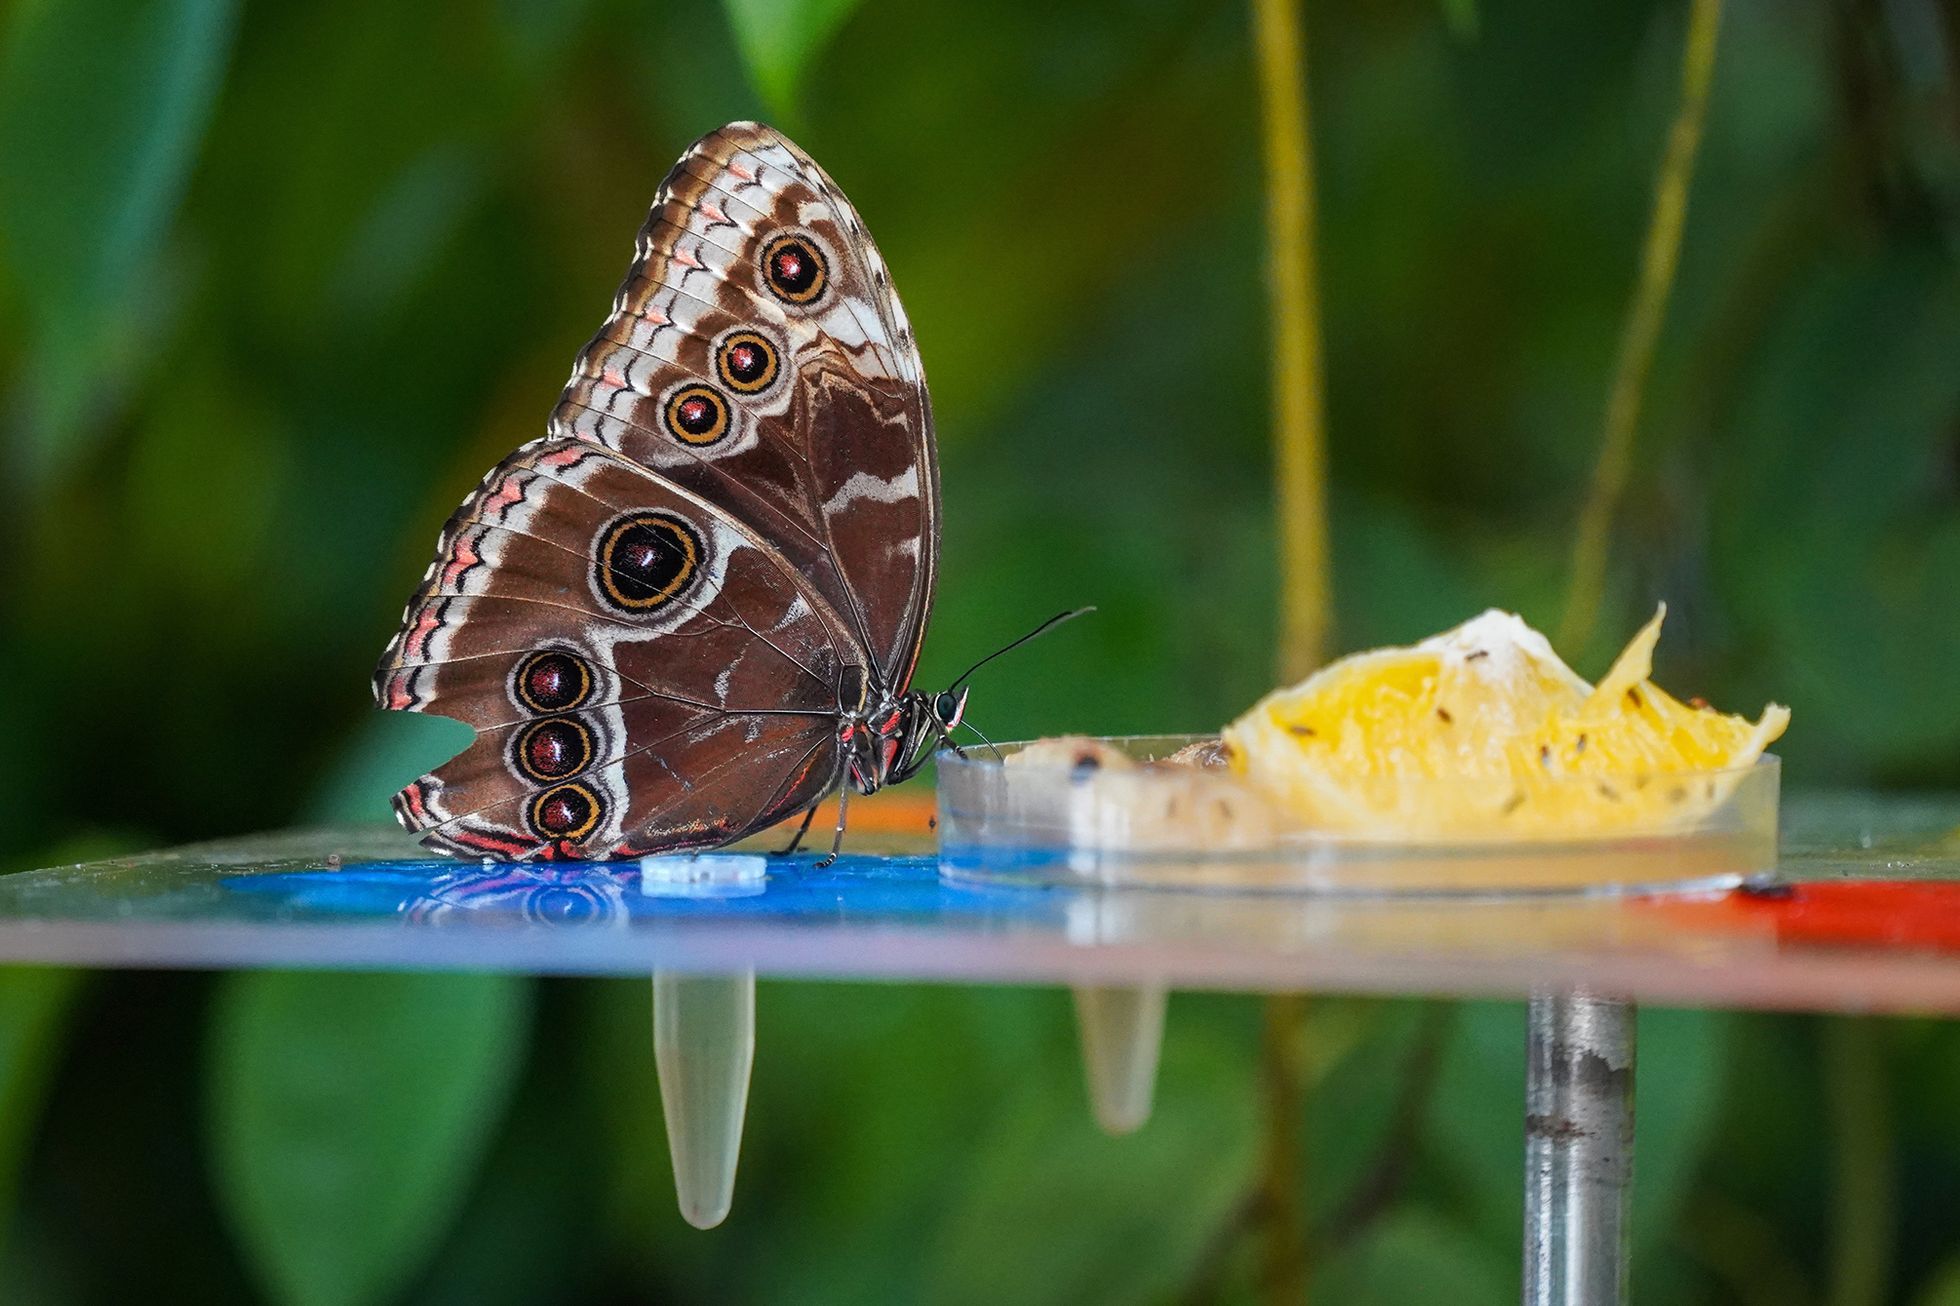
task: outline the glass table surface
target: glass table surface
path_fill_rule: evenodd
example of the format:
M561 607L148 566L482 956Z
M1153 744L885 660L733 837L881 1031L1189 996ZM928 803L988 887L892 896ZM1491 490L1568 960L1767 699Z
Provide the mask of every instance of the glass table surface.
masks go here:
M720 853L607 864L473 864L429 857L403 835L381 827L283 832L17 874L0 880L0 963L107 967L457 969L557 974L740 973L788 976L1509 997L1574 988L1667 1005L1960 1013L1960 883L1960 819L1960 797L1801 793L1786 796L1777 882L1797 890L1702 897L1337 898L1134 889L979 887L942 880L929 833L853 828L844 857L825 869L814 855L768 856L780 833Z

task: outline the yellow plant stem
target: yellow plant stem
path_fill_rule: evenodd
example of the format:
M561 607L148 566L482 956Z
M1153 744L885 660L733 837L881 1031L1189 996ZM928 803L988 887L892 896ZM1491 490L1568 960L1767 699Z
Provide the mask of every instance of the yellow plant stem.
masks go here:
M1309 110L1297 0L1251 0L1262 103L1267 206L1268 263L1280 590L1280 676L1290 683L1316 668L1325 653L1329 635L1331 591L1328 556L1322 349L1313 226L1315 209Z
M1264 1228L1260 1279L1261 1295L1267 1302L1297 1306L1305 1299L1307 1270L1305 1217L1300 1160L1300 1122L1303 1110L1304 1040L1305 997L1276 993L1265 1000L1262 1036L1262 1102L1264 1117L1262 1168L1258 1204Z
M1313 157L1298 0L1250 0L1261 95L1268 230L1268 262L1280 615L1278 673L1287 683L1302 678L1322 662L1329 639L1331 593L1326 502L1324 391L1314 237ZM1265 1122L1258 1210L1264 1235L1261 1293L1269 1302L1299 1304L1306 1296L1305 1216L1299 1158L1304 998L1277 994L1267 1000L1262 1036L1262 1081Z
M1637 285L1624 324L1604 418L1599 452L1588 494L1581 511L1572 556L1570 586L1557 643L1575 655L1591 636L1602 599L1611 526L1628 479L1643 397L1676 275L1694 165L1703 132L1722 12L1722 0L1692 0L1684 51L1680 101L1656 179Z
M1822 1023L1823 1073L1832 1131L1833 1187L1831 1194L1830 1276L1828 1302L1832 1306L1876 1306L1890 1299L1889 1284L1893 1245L1896 1237L1896 1151L1885 1063L1885 1026L1874 1017L1827 1017Z

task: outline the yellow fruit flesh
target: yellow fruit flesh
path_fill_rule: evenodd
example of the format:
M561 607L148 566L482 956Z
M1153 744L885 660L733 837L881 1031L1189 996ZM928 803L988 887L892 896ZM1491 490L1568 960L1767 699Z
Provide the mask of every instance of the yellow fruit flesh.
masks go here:
M1788 709L1771 705L1757 722L1678 702L1647 679L1664 610L1636 636L1595 689L1560 662L1544 638L1511 614L1492 611L1418 645L1359 654L1332 664L1299 685L1270 695L1223 732L1235 767L1309 827L1383 838L1484 837L1540 838L1680 828L1700 820L1730 792L1736 771L1754 762L1787 725Z

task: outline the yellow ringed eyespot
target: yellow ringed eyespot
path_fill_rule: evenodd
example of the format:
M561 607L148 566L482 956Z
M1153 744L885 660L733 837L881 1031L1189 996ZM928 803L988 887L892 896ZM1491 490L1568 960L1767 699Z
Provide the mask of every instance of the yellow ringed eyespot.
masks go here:
M828 268L824 256L811 239L797 233L787 233L773 238L764 247L761 262L765 282L773 294L788 303L801 306L813 303L822 296L828 284Z
M670 396L663 408L663 420L670 433L683 442L697 447L711 445L721 440L729 431L729 410L726 401L710 386L697 384L683 387Z
M727 335L717 348L715 358L718 375L723 382L738 393L757 394L769 388L775 381L779 372L779 358L777 350L767 338L753 331L736 331Z
M562 716L532 722L518 732L513 741L512 758L519 771L533 780L548 782L562 780L579 773L591 764L596 751L592 732L587 725L576 717Z
M594 686L591 667L578 655L560 650L542 650L528 655L517 665L512 678L513 696L521 706L535 713L550 713L568 710L580 706L590 695Z
M603 802L590 787L581 783L567 783L541 792L530 803L527 810L528 823L538 836L549 839L577 840L586 837L596 828L604 810Z
M703 541L695 528L671 513L646 511L629 513L615 519L600 532L594 554L594 585L602 600L624 611L649 611L667 604L687 589L696 577L704 551Z

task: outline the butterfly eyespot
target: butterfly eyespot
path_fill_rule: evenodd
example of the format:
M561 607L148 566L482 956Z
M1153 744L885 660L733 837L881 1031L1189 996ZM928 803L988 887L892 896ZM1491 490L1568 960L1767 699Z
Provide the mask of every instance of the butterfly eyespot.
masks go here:
M726 336L716 350L716 366L721 380L732 389L743 394L756 394L768 389L776 380L779 369L779 356L774 346L764 337L754 331L735 331Z
M616 519L599 532L594 555L595 590L603 601L623 611L644 612L660 608L687 590L697 575L704 551L702 539L692 526L669 513L635 512Z
M531 802L527 811L528 822L533 832L541 838L575 840L583 838L596 829L604 809L603 802L591 788L581 783L567 783L542 791Z
M524 707L536 713L560 712L577 707L590 696L594 684L590 666L577 655L558 650L545 650L530 654L519 663L512 680L513 697Z
M663 419L670 433L686 444L697 446L711 445L722 439L729 431L729 412L727 402L711 386L695 384L683 387L670 396L663 408Z
M595 752L592 731L576 717L553 717L531 723L516 735L512 749L512 759L520 773L534 780L548 782L562 780L577 774L590 765Z
M822 296L828 284L828 269L824 256L812 240L798 234L785 234L772 239L763 249L762 266L765 281L772 293L786 302L797 305L810 305Z

